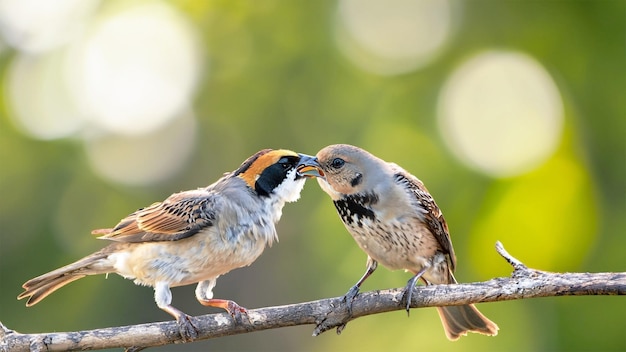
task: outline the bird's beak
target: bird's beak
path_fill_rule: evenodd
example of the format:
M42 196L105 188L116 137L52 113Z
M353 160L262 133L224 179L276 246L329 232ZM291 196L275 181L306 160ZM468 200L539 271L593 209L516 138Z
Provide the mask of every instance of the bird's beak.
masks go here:
M324 178L324 174L318 162L316 157L311 156L304 154L299 154L301 158L299 163L297 167L297 171L298 175L305 177L319 177Z

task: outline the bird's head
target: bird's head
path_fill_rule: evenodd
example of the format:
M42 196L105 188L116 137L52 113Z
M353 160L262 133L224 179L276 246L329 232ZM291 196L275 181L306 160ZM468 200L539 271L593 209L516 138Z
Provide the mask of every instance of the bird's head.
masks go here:
M286 202L294 202L298 199L305 182L305 177L297 172L296 169L300 162L307 162L315 158L310 156L283 149L275 150L269 149L265 149L258 152L244 161L240 167L233 172L233 176L243 179L249 187L253 190L261 197L277 197Z
M302 161L298 167L298 173L304 176L317 177L320 185L323 190L330 195L333 200L337 200L347 195L362 193L373 188L377 181L377 172L384 163L368 152L364 150L354 146L342 144L328 146L320 150L314 159Z

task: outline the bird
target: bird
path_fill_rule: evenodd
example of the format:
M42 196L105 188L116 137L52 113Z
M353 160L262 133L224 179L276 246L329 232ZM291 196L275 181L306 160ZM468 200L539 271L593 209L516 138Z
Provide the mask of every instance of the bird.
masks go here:
M353 299L357 296L361 285L377 268L378 263L391 270L405 270L413 274L412 278L408 281L404 292L407 314L409 311L412 293L418 278L426 284L452 284L457 282L453 274L456 266L456 259L447 224L441 211L424 185L419 179L395 163L387 162L356 146L344 144L335 144L322 148L317 154L315 159L310 159L298 166L298 172L309 177L316 177L322 190L330 196L343 223L358 245L368 255L366 272L344 296L350 313ZM437 307L447 338L453 342L469 331L489 335L497 335L499 327L486 317L473 305Z
M234 269L250 265L261 255L265 247L277 240L276 224L281 217L284 203L298 201L306 179L296 171L300 162L307 161L314 157L282 149L265 149L256 153L243 162L236 170L225 174L214 183L206 187L173 194L164 200L139 209L124 218L113 228L95 230L91 232L112 243L96 252L70 264L32 279L23 284L24 291L17 298L28 298L26 306L33 306L53 292L69 283L89 275L116 273L127 279L134 280L135 284L153 287L156 305L176 319L179 331L184 341L193 341L199 332L189 316L171 305L172 297L170 288L197 283L194 295L202 305L225 309L235 319L248 311L231 300L213 298L213 291L218 277Z

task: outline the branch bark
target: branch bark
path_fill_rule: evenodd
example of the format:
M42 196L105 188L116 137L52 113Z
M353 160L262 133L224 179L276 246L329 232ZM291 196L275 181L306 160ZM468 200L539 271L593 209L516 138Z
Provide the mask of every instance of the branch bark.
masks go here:
M610 273L554 273L530 269L506 252L498 241L495 249L514 267L511 277L495 278L489 281L465 284L421 286L417 287L411 303L411 308L431 307L523 299L540 297L586 295L626 295L626 272ZM303 303L249 310L247 318L236 324L227 313L212 314L194 317L193 322L200 332L197 340L201 340L289 326L310 324L315 325L314 336L340 326L344 323L363 316L404 309L403 299L404 287L360 293L353 302L351 317L341 297L331 298ZM72 332L23 334L9 329L0 323L0 351L54 351L91 350L122 347L129 351L138 351L147 347L178 343L182 343L176 323L172 321Z

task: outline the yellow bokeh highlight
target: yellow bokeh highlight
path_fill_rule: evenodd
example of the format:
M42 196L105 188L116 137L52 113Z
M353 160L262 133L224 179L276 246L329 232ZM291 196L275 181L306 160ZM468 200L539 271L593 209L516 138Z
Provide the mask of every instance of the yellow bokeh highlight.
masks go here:
M471 258L465 258L484 276L493 276L496 269L500 275L510 270L498 255L484 255L486 249L492 248L497 240L501 241L508 250L529 266L544 270L559 271L576 270L594 244L597 232L598 212L590 175L566 138L559 151L543 165L532 172L516 178L505 180L495 183L482 201L483 205L471 234L470 249Z
M540 165L551 156L560 141L564 120L562 100L559 89L550 73L541 62L529 54L521 51L493 50L484 51L465 61L449 76L440 93L437 119L440 132L449 149L467 166L485 174L502 178L524 174Z

